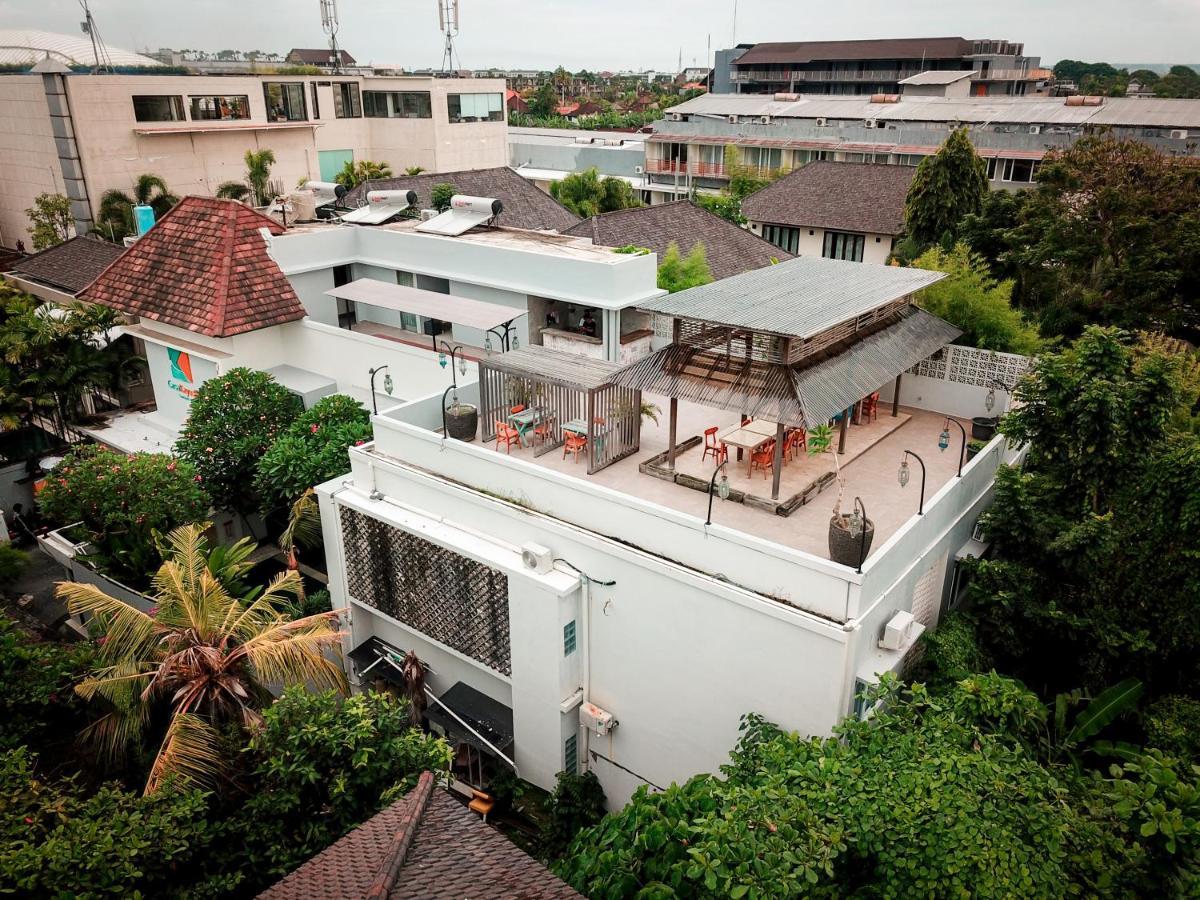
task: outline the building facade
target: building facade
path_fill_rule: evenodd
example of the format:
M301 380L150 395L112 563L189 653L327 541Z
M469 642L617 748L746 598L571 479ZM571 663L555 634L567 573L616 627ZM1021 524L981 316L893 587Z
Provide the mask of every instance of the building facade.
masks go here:
M29 243L26 210L40 193L62 193L70 198L78 232L87 231L95 221L103 194L112 189L129 192L140 174L160 175L175 194L213 195L222 182L244 180L246 151L270 149L277 158L270 175L285 192L304 179L331 180L348 160L386 161L396 173L416 165L433 172L505 166L508 154L502 80L358 76L200 75L80 75L55 71L0 75L0 117L10 126L0 138L0 245L12 247L19 238Z

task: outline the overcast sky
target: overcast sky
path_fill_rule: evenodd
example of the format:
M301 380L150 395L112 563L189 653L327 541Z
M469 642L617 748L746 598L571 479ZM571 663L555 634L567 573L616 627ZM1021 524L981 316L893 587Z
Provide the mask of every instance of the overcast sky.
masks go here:
M1049 64L1066 57L1122 63L1200 63L1200 0L841 0L738 0L736 37L739 42L951 35L1024 41L1028 55L1039 55ZM682 48L684 65L704 64L710 35L713 49L730 45L733 37L733 0L462 0L461 33L456 43L463 67L551 68L561 63L571 69L675 69ZM318 0L90 0L104 41L113 46L136 50L159 47L277 51L323 45ZM413 69L441 63L441 39L437 26L437 0L339 0L341 45L363 62L400 64ZM0 27L79 33L79 0L0 0Z

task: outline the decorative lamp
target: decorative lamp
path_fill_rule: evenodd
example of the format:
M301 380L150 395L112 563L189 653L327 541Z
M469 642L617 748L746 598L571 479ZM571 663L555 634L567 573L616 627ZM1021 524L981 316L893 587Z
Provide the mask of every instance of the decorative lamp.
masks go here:
M904 458L901 463L898 472L898 482L901 487L905 487L908 483L910 479L910 472L907 458Z
M994 387L989 389L984 401L985 407L987 412L992 412L996 403L996 397Z
M944 451L948 448L950 441L950 436L947 424L939 435L938 446L940 450Z
M387 373L384 378L383 384L385 392L390 396L393 392L394 383L391 374Z
M848 518L848 530L850 538L857 538L863 531L864 521L857 507L857 505Z
M445 353L439 351L438 357L438 361L440 366L444 369L447 365L447 359Z
M467 373L467 362L464 358L460 356L458 362L458 367L460 375L465 376Z
M728 478L723 472L717 487L718 496L723 500L727 500L730 495L730 486Z
M485 336L484 347L485 351L490 352L492 351L492 344L490 335Z

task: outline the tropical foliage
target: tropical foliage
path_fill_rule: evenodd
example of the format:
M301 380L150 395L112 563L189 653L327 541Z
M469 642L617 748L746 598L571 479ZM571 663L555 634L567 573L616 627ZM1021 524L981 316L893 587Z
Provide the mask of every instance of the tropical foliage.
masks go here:
M439 212L446 212L450 207L452 199L457 193L457 189L453 184L442 182L433 185L431 189L431 204L432 208Z
M154 211L156 221L168 212L180 199L169 190L163 178L152 174L143 174L135 180L132 194L116 189L109 190L102 195L98 212L98 232L115 242L121 242L123 238L136 233L133 208L138 205L150 206Z
M1042 344L1035 327L1026 324L1020 311L1012 306L1013 282L994 280L985 260L972 252L964 243L957 243L950 252L938 246L933 246L912 263L915 267L945 273L947 277L920 292L916 300L925 309L962 329L964 334L955 342L991 351L1030 355L1036 353Z
M367 181L385 179L393 177L392 170L387 162L377 162L369 160L347 160L342 169L335 177L335 182L344 186L349 189Z
M148 749L150 758L144 793L156 793L169 779L179 784L211 784L221 770L220 735L228 729L249 730L261 726L263 708L270 704L270 685L304 683L317 689L342 688L345 680L336 654L342 639L331 614L291 620L282 611L299 594L300 576L290 571L278 575L261 595L245 604L210 569L210 552L203 535L206 525L188 525L170 532L167 555L152 584L156 608L146 613L85 583L60 583L57 592L72 613L94 616L104 639L95 670L76 687L78 695L99 707L100 716L86 731L105 759L113 760Z
M32 246L35 251L45 249L63 242L74 235L74 219L68 198L61 194L42 193L35 198L33 206L24 210L29 221Z
M274 153L271 149L266 148L259 150L246 150L244 157L246 168L245 179L257 206L265 206L270 203L275 192L272 188L270 177L270 171L276 160Z
M5 725L0 731L0 750L8 750L27 743L41 745L60 739L64 730L69 731L69 724L75 705L71 682L86 668L91 658L91 647L85 646L71 648L34 638L11 619L0 615L0 683L5 687L0 693L0 719Z
M550 195L561 204L582 218L589 218L599 214L643 205L631 185L620 178L600 176L597 168L593 167L580 172L572 173L560 181L550 183Z
M681 255L678 244L670 241L666 252L659 262L656 286L671 293L713 282L713 277L707 262L704 243L696 243L685 258Z
M123 454L95 445L84 445L72 451L52 471L38 499L43 515L60 526L81 522L93 547L91 560L103 571L135 587L141 587L162 561L155 547L154 534L206 519L210 501L202 489L195 469L187 462L165 454L151 453Z
M267 373L246 368L238 368L203 383L192 403L189 417L175 447L180 455L195 467L216 507L245 515L258 510L262 504L255 488L255 475L259 461L277 439L301 412L299 398L279 384Z
M245 201L251 194L251 190L247 183L229 180L221 183L214 194L217 198L234 200L240 202Z
M979 212L989 191L986 165L976 152L965 127L953 131L936 154L924 158L918 167L907 196L905 217L908 236L921 247L957 236L960 225L965 216Z

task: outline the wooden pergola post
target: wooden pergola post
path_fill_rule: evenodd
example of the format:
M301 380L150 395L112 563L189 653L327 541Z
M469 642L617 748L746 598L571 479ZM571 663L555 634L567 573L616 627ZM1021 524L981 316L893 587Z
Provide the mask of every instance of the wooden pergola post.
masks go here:
M902 373L896 376L891 417L897 417L900 404L900 398L902 375Z
M777 423L773 463L772 484L772 500L778 500L780 489L782 467L784 447L785 426L781 423Z
M670 400L669 409L669 433L668 466L671 470L675 469L677 446L678 398L673 396ZM672 324L672 345L676 346L680 344L682 327L681 318L675 317Z
M846 441L849 419L853 407L844 410L840 422L839 432L838 453L845 454Z

